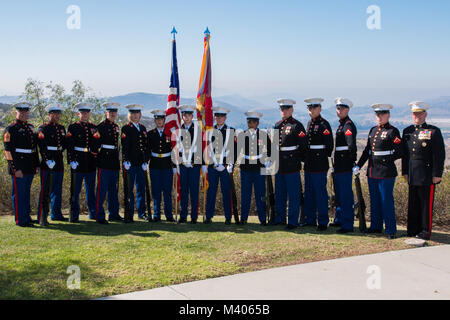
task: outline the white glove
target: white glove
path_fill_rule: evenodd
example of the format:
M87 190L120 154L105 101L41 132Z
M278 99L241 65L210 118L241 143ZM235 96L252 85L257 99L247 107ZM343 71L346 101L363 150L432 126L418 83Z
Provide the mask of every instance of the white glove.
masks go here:
M222 171L226 169L225 168L223 165L219 165L215 167L217 171L222 172Z
M231 174L233 170L233 164L230 164L227 166L227 170L229 174L230 173Z
M334 173L334 167L331 167L331 173Z
M264 164L266 168L269 168L271 166L272 162L269 160Z
M176 167L174 167L173 170L173 174L178 174L179 173L179 169Z
M355 168L354 166L352 170L353 174L353 175L357 175L360 169L358 166L355 166Z
M147 163L143 163L141 166L141 167L143 171L147 171L148 167L148 164Z
M47 160L46 162L47 166L51 169L53 169L54 165L55 167L56 162L52 160Z
M124 170L129 170L131 166L131 163L129 161L125 161L124 163L123 161L123 167L126 169Z
M74 170L78 167L79 163L76 161L72 161L70 164L71 168Z
M204 175L208 173L208 169L206 165L202 165L201 170L203 175Z
M190 163L186 163L185 166L187 168L193 168L193 165Z

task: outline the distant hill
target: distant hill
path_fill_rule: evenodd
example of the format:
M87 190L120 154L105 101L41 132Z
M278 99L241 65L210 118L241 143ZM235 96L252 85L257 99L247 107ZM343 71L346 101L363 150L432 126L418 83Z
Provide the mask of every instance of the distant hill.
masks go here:
M246 128L246 121L244 113L251 109L264 113L260 123L260 128L265 128L272 127L276 121L280 120L280 112L274 98L273 106L266 106L263 102L236 95L224 95L226 96L213 97L213 106L219 105L227 108L231 110L228 116L227 123L232 126L238 128ZM128 104L140 104L144 105L143 115L151 117L151 111L155 109L166 109L167 103L167 94L154 94L142 92L136 92L123 95L110 97L109 100L121 103L123 107ZM450 131L450 96L443 96L433 99L429 99L425 100L433 107L429 112L428 119L430 123L434 123L445 130ZM360 130L367 130L375 124L375 116L369 105L364 106L356 106L351 109L350 115ZM396 105L391 113L391 123L397 126L401 129L411 122L411 112L407 105L402 106ZM301 121L305 126L309 119L308 112L304 103L298 102L295 108L294 117ZM329 121L333 128L337 127L338 121L334 107L324 107L322 111L323 117ZM19 96L0 96L0 104L11 104L18 100ZM195 105L195 98L182 98L179 104L186 104ZM122 108L120 113L125 114L126 110ZM282 94L272 96L282 96Z

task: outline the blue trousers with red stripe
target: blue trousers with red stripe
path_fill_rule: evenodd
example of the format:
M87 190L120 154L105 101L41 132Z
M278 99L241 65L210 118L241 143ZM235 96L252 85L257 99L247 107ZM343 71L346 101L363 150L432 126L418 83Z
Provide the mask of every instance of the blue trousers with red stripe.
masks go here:
M209 186L207 191L206 212L205 211L206 218L211 219L214 215L216 202L216 198L219 181L220 181L221 187L223 204L225 217L227 220L231 220L231 209L232 205L231 200L231 184L230 175L226 169L220 172L213 167L208 165L208 180Z
M30 206L30 194L31 186L34 176L33 174L29 175L23 175L23 178L18 178L14 176L11 176L12 184L12 190L11 192L13 208L15 215L15 220L16 224L22 226L32 221L30 214L31 211Z
M58 171L58 172L46 170L41 170L40 175L41 181L41 185L38 205L37 214L38 221L42 212L42 203L43 191L48 180L51 174L52 183L49 197L51 209L51 220L64 217L61 210L62 196L62 187L64 175L64 171Z
M198 217L199 186L200 170L200 166L195 166L191 168L188 168L183 165L180 165L180 177L181 197L180 201L181 207L180 217L186 219L188 215L188 208L189 198L190 196L191 210L191 219L195 221Z
M252 192L254 185L255 193L255 201L259 220L261 223L266 222L266 203L265 199L266 189L265 182L266 176L262 175L259 169L254 171L250 171L241 170L241 221L247 221L250 209Z
M395 208L393 195L393 191L395 182L395 178L379 179L368 178L368 182L370 197L370 203L371 211L370 215L371 219L370 230L382 230L384 220L385 226L385 234L395 234L397 230L396 225Z
M287 202L289 199L289 205L287 221L288 225L298 226L299 215L300 211L301 183L300 172L293 172L295 173L283 174L277 173L275 176L275 203L276 217L275 222L278 223L286 224L286 216Z
M119 170L110 170L106 169L98 168L97 175L96 202L96 220L99 221L105 220L105 213L103 205L107 194L108 195L107 202L109 215L109 219L119 217L119 207L118 192L117 185L118 187Z
M161 218L161 208L162 194L164 197L164 212L166 219L173 219L172 210L172 198L173 176L173 172L171 168L167 169L161 169L151 168L150 171L151 185L152 195L154 202L154 218Z
M318 224L322 226L328 226L329 221L328 212L328 196L326 187L327 181L327 172L323 172L315 173L305 172L305 184L304 205L305 221L307 224L314 225Z
M145 192L145 176L146 172L142 170L141 166L131 166L129 170L127 171L129 176L129 184L130 214L132 218L134 215L134 205L135 201L133 189L136 183L136 196L137 212L139 217L144 217L146 213Z
M341 228L347 230L353 230L354 218L354 211L353 207L354 203L354 197L352 187L352 172L348 172L344 173L335 173L336 187L336 195L339 206L336 210L336 217L335 222L341 223Z
M81 191L82 185L84 179L84 184L87 204L89 212L89 219L95 219L96 208L95 187L96 173L94 172L86 173L78 172L76 173L75 196L73 216L75 220L79 218L80 205L79 204L79 195Z

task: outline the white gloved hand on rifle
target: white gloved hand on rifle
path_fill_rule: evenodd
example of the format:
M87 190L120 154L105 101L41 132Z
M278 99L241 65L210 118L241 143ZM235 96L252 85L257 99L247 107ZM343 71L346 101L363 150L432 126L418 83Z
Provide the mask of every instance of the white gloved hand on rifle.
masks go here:
M129 161L125 161L124 163L123 161L123 167L126 169L124 170L129 170L131 166L131 163Z
M233 164L229 164L227 167L227 170L229 174L231 174L233 170Z
M202 165L201 170L203 175L206 175L208 172L208 167L206 165Z
M353 174L353 175L357 175L358 174L360 169L359 166L355 166L355 168L354 166L352 170Z
M179 174L179 170L178 167L174 167L173 170L173 174Z
M50 170L53 169L54 165L55 167L56 162L53 160L47 160L46 163Z
M222 164L221 164L217 166L216 165L215 169L220 172L221 172L226 169L225 168Z
M148 164L147 163L143 163L141 166L141 167L143 171L147 171L148 167Z
M78 166L79 165L77 161L72 161L70 164L71 167L74 171Z

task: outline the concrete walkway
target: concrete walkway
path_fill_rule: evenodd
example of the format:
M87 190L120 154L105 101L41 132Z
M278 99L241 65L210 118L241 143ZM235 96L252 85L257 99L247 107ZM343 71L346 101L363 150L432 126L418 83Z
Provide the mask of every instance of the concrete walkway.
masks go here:
M242 299L270 300L311 299L450 299L450 245L418 248L316 262L264 270L187 283L109 297L105 299L154 299L195 300L199 299L210 300L221 299L225 300Z

